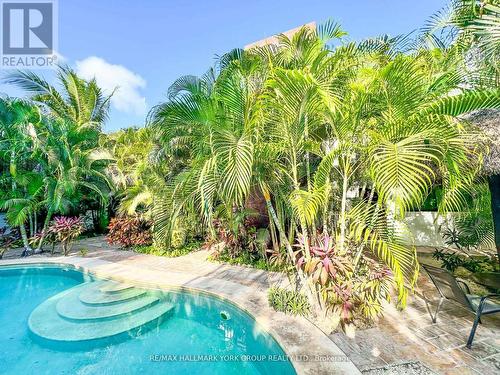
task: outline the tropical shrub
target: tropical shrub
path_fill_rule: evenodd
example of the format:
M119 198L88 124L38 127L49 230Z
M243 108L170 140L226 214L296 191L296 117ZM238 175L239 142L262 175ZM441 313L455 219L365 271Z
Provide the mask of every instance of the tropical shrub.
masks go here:
M246 252L241 252L239 255L235 256L227 251L227 249L221 249L221 250L214 252L207 258L209 261L230 264L232 265L247 266L263 270L272 271L278 272L287 270L287 264L284 262L273 262L271 258L267 259L266 258L262 258L260 254L256 253Z
M2 259L5 252L14 247L16 243L20 240L20 236L19 231L15 229L10 231L5 227L0 227L0 259Z
M68 255L68 254L75 239L82 233L84 229L84 225L82 219L78 217L74 217L56 216L53 221L49 228L49 232L54 234L56 239L61 243L62 248L64 256Z
M168 257L177 257L189 254L190 252L195 251L201 248L203 243L200 241L192 240L177 248L164 248L153 245L143 246L135 246L134 251L145 254Z
M495 248L494 233L491 205L491 196L485 183L475 184L474 189L468 197L467 204L464 208L463 212L457 213L443 224L440 229L446 245L455 247L461 252L469 253L472 251L487 254L489 250Z
M252 223L251 219L256 213L248 209L244 209L238 212L234 212L227 216L222 216L222 215L213 221L213 226L215 230L217 240L221 241L224 245L221 250L228 254L230 258L235 258L239 256L244 252L250 253L256 258L262 258L263 253L258 251L262 248L258 245L260 240L257 235L257 229L253 226L249 225Z
M110 244L117 244L125 248L136 246L144 246L151 245L153 241L152 238L151 223L138 216L133 217L116 217L111 220L109 226L108 225L109 232L107 236L107 242Z
M44 242L42 243L50 245L51 249L51 254L54 254L55 248L55 247L59 241L55 232L48 230L44 238ZM34 235L29 238L29 243L31 247L35 248L39 244L42 239L42 232L38 232L33 234ZM83 224L83 231L85 231L85 224Z
M462 267L468 271L474 273L490 271L498 271L498 259L484 256L471 256L467 254L461 253L458 251L452 251L441 249L436 249L433 254L433 258L441 262L441 267L451 272L456 272L458 268Z
M268 289L268 299L270 306L274 308L276 311L280 311L292 315L309 316L311 309L307 296L296 291L277 287L274 286Z
M318 292L327 309L333 311L340 317L343 324L353 323L356 319L364 319L371 321L382 313L382 304L384 300L390 301L390 290L394 282L389 268L362 254L354 254L349 246L341 249L333 239L326 235L319 235L315 241L306 245L305 240L299 241L297 255L297 268L303 270L305 274L310 276L314 287Z
M254 235L242 218L252 197L258 196L263 203L259 215L266 215L274 258L284 249L290 266L303 257L295 271L298 282L305 290L311 282L315 288L307 297L319 293L324 307L338 312L346 324L360 315L370 320L381 313L383 300L389 299L389 285L396 287L399 305L403 307L418 278L419 268L415 247L402 243L405 229L395 225L411 208L421 207L429 193L439 184L441 194L435 203L439 212L461 211L474 188L484 151L482 134L461 118L465 114L478 109L500 107L499 91L463 85L464 59L457 47L434 49L419 47L409 53L401 38L378 38L356 43L344 43L345 32L336 23L328 22L315 29L304 27L292 36L281 35L274 45L231 51L220 58L216 66L201 77L182 76L170 87L168 100L151 110L148 123L165 158L180 167L170 171L167 188L156 208L155 229L166 239L170 237L177 215L191 212L200 217L211 240L215 237L224 243L230 258L238 258L243 253L260 253ZM329 248L312 252L309 247L316 246L318 232L330 235ZM351 190L363 190L359 200L349 198ZM298 257L292 245L299 240L302 254Z

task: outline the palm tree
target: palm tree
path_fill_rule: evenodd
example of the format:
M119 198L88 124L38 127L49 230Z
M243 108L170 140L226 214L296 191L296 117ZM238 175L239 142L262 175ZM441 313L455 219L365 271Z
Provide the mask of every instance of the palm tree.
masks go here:
M415 249L408 249L401 244L394 220L422 202L437 181L443 184L445 192L440 210L461 206L479 168L478 134L460 120L460 116L476 109L498 107L500 103L497 91L462 89L455 97L448 94L458 86L455 79L445 79L459 69L453 65L445 78L422 68L422 58L402 54L397 48L398 39L382 39L358 44L350 43L331 49L328 44L331 39L344 35L336 24L329 23L317 30L303 29L292 37L279 36L277 45L261 47L250 51L235 50L220 59L218 74L211 72L202 78L184 77L175 82L170 91L170 100L153 110L151 123L167 153L184 155L184 167L171 181L171 209L194 208L203 214L209 226L217 205L222 205L229 214L243 205L250 191L257 185L263 195L276 230L292 261L296 258L292 246L297 228L306 239L315 236L318 223L323 223L323 231L335 233L338 247L356 246L356 260L367 247L391 268L403 303L408 290L415 283L418 271ZM360 177L368 182L370 191L377 193L378 202L364 201L351 208L346 195ZM331 215L332 208L339 214Z
M238 60L243 51L235 50L220 58L218 76L213 69L200 78L189 76L178 79L169 90L169 101L153 109L150 121L155 130L159 142L174 161L182 159L173 170L170 178L171 202L163 204L174 208L170 223L174 223L178 213L182 210L194 210L200 213L210 228L212 224L212 217L216 205L225 206L225 212L231 215L235 207L242 208L250 189L253 161L253 143L254 127L259 115L256 104L263 80L257 78L261 73L257 58ZM173 225L165 226L168 231ZM161 237L168 238L168 233Z
M44 177L45 195L43 200L46 211L41 237L36 252L40 251L52 216L55 212L65 212L80 194L93 191L104 203L107 199L106 194L109 184L103 170L107 160L111 160L110 154L98 147L101 128L108 115L111 95L104 95L94 79L87 81L79 78L73 70L65 66L60 66L57 75L60 86L59 90L41 77L30 71L17 71L8 75L4 81L9 84L13 84L26 91L31 95L31 100L38 105L47 118L43 125L33 130L32 136L37 150L36 158L40 165Z
M104 205L107 201L110 187L109 181L105 173L105 169L109 161L113 160L111 155L107 150L99 148L88 148L87 131L70 122L59 120L55 120L47 123L45 127L39 129L36 137L43 176L45 191L43 202L47 212L44 222L40 240L36 251L40 251L53 213L65 213L86 194L95 193Z
M460 55L466 63L461 74L457 76L461 84L475 88L497 90L500 82L500 4L498 0L479 1L475 0L454 0L445 9L434 15L423 30L423 38L437 41L438 48L445 49L453 48L460 51ZM497 134L500 133L500 111L486 108L463 117L465 121L469 121L482 130L488 137L487 145L490 149L490 154L486 156L483 172L487 178L491 196L491 208L493 219L497 254L500 261L500 166L499 151L500 145Z
M31 96L31 100L37 103L48 111L50 115L60 120L72 122L79 128L89 128L95 131L100 129L108 117L110 100L113 94L105 95L94 79L87 81L77 76L76 72L67 66L59 66L57 72L58 88L50 84L42 77L30 71L16 71L7 75L3 82L8 84L12 84L27 92Z
M0 207L6 210L6 215L7 221L10 225L19 227L20 232L23 243L24 249L22 256L29 255L32 251L29 242L25 224L31 217L35 217L43 205L43 190L44 192L43 180L39 174L32 172L24 172L24 173L16 175L15 179L16 185L16 189L5 193L0 202Z
M0 160L6 160L5 171L2 171L2 180L0 184L3 190L2 205L4 209L8 209L7 216L8 221L11 225L19 227L23 241L25 253L31 251L28 241L25 225L29 219L32 235L34 225L36 228L36 214L38 210L39 187L37 175L31 172L36 164L29 160L34 150L34 146L32 136L35 126L42 121L41 113L36 106L29 102L17 99L0 98Z

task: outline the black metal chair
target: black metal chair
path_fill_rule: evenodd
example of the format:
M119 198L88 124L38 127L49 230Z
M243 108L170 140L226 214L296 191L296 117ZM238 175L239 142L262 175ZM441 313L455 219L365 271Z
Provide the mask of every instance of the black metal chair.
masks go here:
M440 298L434 315L430 312L433 323L436 323L437 316L445 299L451 300L465 307L476 315L466 346L470 349L474 338L478 323L481 323L481 316L500 312L500 304L495 303L487 299L500 296L499 294L491 294L484 296L472 295L469 288L465 282L458 280L447 270L427 265L421 265L425 270L438 291L440 295Z

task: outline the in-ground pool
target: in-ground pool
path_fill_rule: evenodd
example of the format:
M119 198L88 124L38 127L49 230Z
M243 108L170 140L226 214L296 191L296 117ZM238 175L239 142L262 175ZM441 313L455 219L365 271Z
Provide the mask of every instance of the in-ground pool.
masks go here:
M209 295L182 291L160 291L144 289L128 284L96 279L70 268L62 266L0 266L0 321L2 325L0 373L7 374L199 374L295 374L293 367L276 341L259 327L250 315L230 303Z

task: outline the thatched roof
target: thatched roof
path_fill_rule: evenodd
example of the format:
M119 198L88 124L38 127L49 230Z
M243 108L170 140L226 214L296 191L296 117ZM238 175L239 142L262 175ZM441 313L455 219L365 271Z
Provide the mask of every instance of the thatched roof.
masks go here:
M500 110L494 109L486 109L473 112L463 117L467 121L473 124L482 130L487 135L490 151L489 153L485 158L483 169L485 173L489 175L500 174Z

